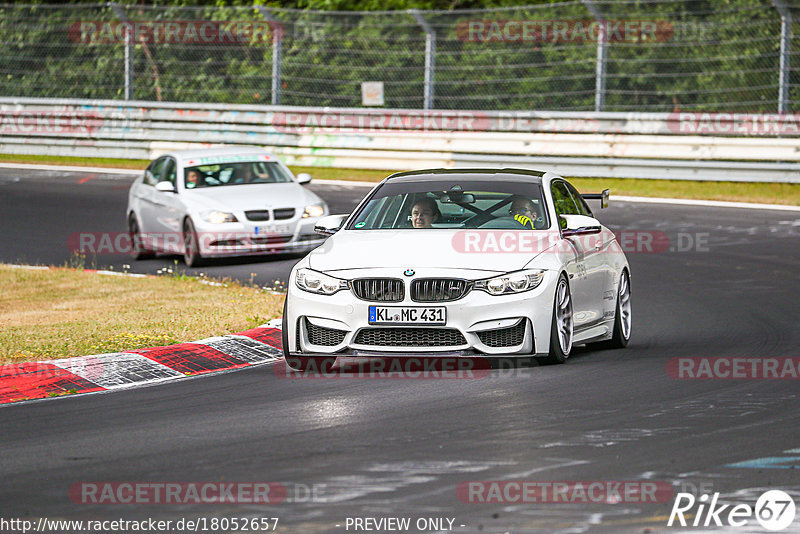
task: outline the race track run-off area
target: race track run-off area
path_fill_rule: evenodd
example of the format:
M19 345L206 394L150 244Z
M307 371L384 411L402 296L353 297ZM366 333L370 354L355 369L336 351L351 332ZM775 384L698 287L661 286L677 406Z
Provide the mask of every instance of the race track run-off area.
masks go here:
M404 532L504 533L597 532L766 532L752 515L744 527L703 525L707 517L699 502L728 505L720 520L737 504L753 507L767 490L782 490L800 504L800 378L791 374L797 370L800 218L797 212L613 201L596 216L612 230L658 237L662 247L626 250L631 267L633 334L628 348L620 350L577 349L566 364L491 370L466 376L439 375L424 377L297 374L280 373L280 330L268 327L164 349L134 350L126 356L144 376L185 376L128 388L121 367L105 370L87 362L53 363L46 370L56 382L109 392L62 396L2 405L0 508L2 519L98 521L125 520L181 521L198 522L219 532L244 532L240 518L286 533ZM0 206L5 230L0 237L0 260L9 263L62 265L69 257L68 237L77 232L119 232L125 230L124 205L130 176L98 176L79 184L83 174L0 170ZM205 273L247 280L252 271L264 280L283 279L299 258L285 256L213 262ZM310 187L330 204L332 213L347 213L367 191L363 188L313 182ZM699 527L666 526L678 494L693 494L698 501L685 512L690 525L700 515ZM131 271L152 274L177 258L160 257L131 265ZM110 254L97 256L98 268L132 263L127 257ZM207 489L204 483L225 497L193 500L190 491ZM141 489L142 496L128 500L128 487ZM782 531L800 532L799 517ZM575 491L594 482L596 493ZM520 488L536 488L524 498ZM622 490L639 489L639 498Z

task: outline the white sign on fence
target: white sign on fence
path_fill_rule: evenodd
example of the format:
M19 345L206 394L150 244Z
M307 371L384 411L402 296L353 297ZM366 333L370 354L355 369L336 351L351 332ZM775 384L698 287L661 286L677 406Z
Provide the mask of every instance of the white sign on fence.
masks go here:
M362 102L363 106L384 106L384 86L383 82L377 82L374 81L370 82L361 82Z

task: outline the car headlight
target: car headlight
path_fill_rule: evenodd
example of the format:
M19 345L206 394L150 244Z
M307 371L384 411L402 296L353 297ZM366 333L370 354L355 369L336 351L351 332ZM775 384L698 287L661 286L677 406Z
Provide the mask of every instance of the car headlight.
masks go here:
M304 212L302 216L303 218L316 217L320 217L324 215L324 208L322 204L316 204L312 205L306 206Z
M219 224L231 222L238 222L238 220L234 214L217 210L210 210L201 212L201 217L206 221L213 224Z
M336 278L310 269L302 268L297 271L295 280L297 287L305 291L318 294L331 295L339 291L348 287L347 281L342 279Z
M528 270L509 273L496 277L476 281L473 288L481 290L493 295L513 294L528 291L537 287L543 279L544 275L544 271L540 270Z

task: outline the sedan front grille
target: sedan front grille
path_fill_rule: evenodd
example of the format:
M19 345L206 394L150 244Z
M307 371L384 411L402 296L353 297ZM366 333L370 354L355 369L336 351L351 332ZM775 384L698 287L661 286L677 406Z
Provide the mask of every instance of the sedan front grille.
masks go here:
M276 220L291 219L295 214L295 208L281 208L274 210L274 217Z
M314 325L306 319L306 330L308 335L308 339L311 344L323 346L335 346L342 343L347 333L346 331Z
M364 300L378 302L401 302L404 298L404 285L402 280L389 278L363 278L351 281L350 285L353 292L357 298Z
M245 211L245 215L249 221L266 221L270 219L269 210L251 210L249 211Z
M415 327L411 328L365 328L359 331L353 344L359 345L407 347L451 347L465 345L466 340L459 330L451 328L426 328Z
M412 282L411 289L411 300L418 302L444 302L457 300L463 297L469 292L471 285L469 281L460 279L438 278L431 278L427 279L417 279Z
M516 325L509 327L492 330L477 332L479 338L482 343L490 347L510 347L519 345L523 343L524 339L526 323L525 320L520 320Z

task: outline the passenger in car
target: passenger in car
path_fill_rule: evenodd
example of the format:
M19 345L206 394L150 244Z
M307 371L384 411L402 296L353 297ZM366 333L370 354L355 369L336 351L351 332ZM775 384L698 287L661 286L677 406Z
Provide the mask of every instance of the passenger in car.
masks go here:
M532 228L535 228L535 224L538 217L534 203L529 199L520 195L514 195L509 210L509 214L518 222L524 226Z
M422 197L415 201L414 205L412 207L411 216L412 226L415 228L431 228L433 223L437 221L442 216L437 203L434 199L427 197Z

